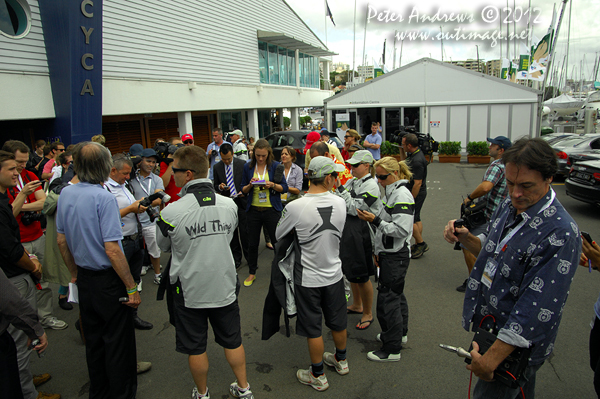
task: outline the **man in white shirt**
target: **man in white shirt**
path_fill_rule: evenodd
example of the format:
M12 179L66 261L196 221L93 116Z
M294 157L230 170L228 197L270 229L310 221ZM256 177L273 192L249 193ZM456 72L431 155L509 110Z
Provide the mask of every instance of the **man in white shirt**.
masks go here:
M349 373L346 351L347 334L346 330L347 320L346 302L343 277L339 253L340 241L346 218L346 206L344 200L331 193L331 189L339 183L338 174L346 169L327 157L319 156L313 158L308 169L308 177L311 182L309 190L305 196L290 203L285 207L276 230L276 236L278 241L295 229L300 249L300 269L295 272L294 281L294 290L298 316L296 328L298 335L307 337L312 366L307 370L297 370L297 378L303 384L308 385L318 391L326 390L329 386L323 367L324 363L335 368L340 376ZM331 329L336 349L335 353L323 352L322 324L321 313L324 317L326 325Z
M243 142L244 135L239 128L230 133L231 141L233 148L233 153L235 158L240 159L244 161L248 161L248 151L246 146Z
M140 200L136 200L134 196L129 182L128 181L133 165L130 159L123 154L113 155L113 165L107 182L104 186L116 197L118 204L121 218L123 234L122 247L126 258L129 265L132 276L138 287L138 291L141 291L141 279L140 275L143 261L141 226L138 227L139 221L137 215L146 211L146 207L140 205ZM134 315L134 323L136 329L147 330L154 328L152 324L141 319L137 314L137 308Z

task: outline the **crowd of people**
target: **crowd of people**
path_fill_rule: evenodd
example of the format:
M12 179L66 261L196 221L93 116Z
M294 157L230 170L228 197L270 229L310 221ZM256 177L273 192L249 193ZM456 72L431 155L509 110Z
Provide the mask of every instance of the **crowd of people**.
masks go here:
M228 388L233 397L254 398L247 376L238 300L241 285L237 272L245 258L249 269L243 285L250 288L257 278L259 241L264 230L274 248L270 287L262 325L279 331L279 305L287 316L296 316L296 334L307 338L310 366L296 371L298 381L319 391L328 389L325 364L342 376L350 373L347 345L348 314L360 314L356 329L367 330L377 318L381 331L375 335L381 349L366 353L368 361L393 362L401 360L401 350L408 341L409 308L404 289L408 265L427 251L420 213L427 194L427 164L415 134L406 134L401 141L407 160L380 156L380 125L375 123L364 141L353 128L346 131L341 152L326 131L310 133L306 137L304 170L296 164L296 149L285 146L278 163L267 140L248 141L238 129L225 136L219 127L212 131L213 142L205 150L196 145L191 134L158 141L152 149L135 143L126 154L111 155L102 135L75 145L35 142L35 152L18 140L7 141L0 152L0 226L4 239L0 244L0 379L6 398L57 399L61 396L36 391L51 375L32 375L28 367L32 349L42 354L49 343L43 328L64 329L68 325L52 314L54 296L48 283L58 283L58 306L69 311L77 302L81 320L76 324L85 343L91 398L135 398L138 374L149 371L152 364L137 359L135 329L148 330L154 326L143 318L141 277L151 269L161 298L166 292L170 323L176 327L176 351L186 354L194 384L192 399L209 398L207 342L209 321L236 379ZM536 372L551 353L576 265L600 269L600 246L581 238L577 225L560 203L550 185L557 168L554 152L544 140L523 138L513 143L506 137L488 138L493 159L480 184L466 197L465 207L480 205L482 217L449 222L443 232L445 240L462 248L469 275L457 290L465 293L462 324L467 331L484 330L494 335L493 345L483 353L475 337L469 368L479 378L473 397L534 397ZM595 307L597 318L590 338L590 354L596 390L600 397L600 298ZM517 353L525 353L524 368L513 378L517 385L504 383L498 366ZM334 351L325 352L322 319L333 335ZM168 263L161 265L161 254L170 253Z

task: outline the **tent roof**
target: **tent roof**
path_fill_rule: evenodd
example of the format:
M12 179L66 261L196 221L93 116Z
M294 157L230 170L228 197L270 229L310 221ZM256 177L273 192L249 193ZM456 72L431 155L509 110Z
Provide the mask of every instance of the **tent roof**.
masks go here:
M428 58L423 58L414 62L324 100L328 109L380 107L458 105L477 104L497 104L536 103L541 92L521 85L510 82L478 72Z

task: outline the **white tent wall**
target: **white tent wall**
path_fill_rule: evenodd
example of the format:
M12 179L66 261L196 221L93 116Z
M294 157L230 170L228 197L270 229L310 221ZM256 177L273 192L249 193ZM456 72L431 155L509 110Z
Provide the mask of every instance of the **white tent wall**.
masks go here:
M525 135L532 137L537 136L539 127L536 121L539 97L542 92L480 73L427 58L424 58L325 100L328 116L332 110L345 110L376 107L401 109L411 107L421 107L420 120L421 132L429 133L438 141L460 141L464 151L469 141L483 141L488 137L503 135L515 140Z

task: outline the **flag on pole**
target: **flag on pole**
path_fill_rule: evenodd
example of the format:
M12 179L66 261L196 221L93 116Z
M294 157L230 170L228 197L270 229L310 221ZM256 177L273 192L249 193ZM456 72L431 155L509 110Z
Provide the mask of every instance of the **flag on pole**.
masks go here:
M383 49L382 58L382 64L384 64L385 66L386 60L385 62L386 50L386 40L388 39L384 39Z
M335 22L334 22L332 14L328 5L327 0L325 0L327 12L326 10L326 16L330 17L331 20L334 26L336 26Z
M549 59L549 55L551 51L551 47L552 41L553 31L543 37L532 52L532 58L529 69L529 79L539 81L543 81Z

